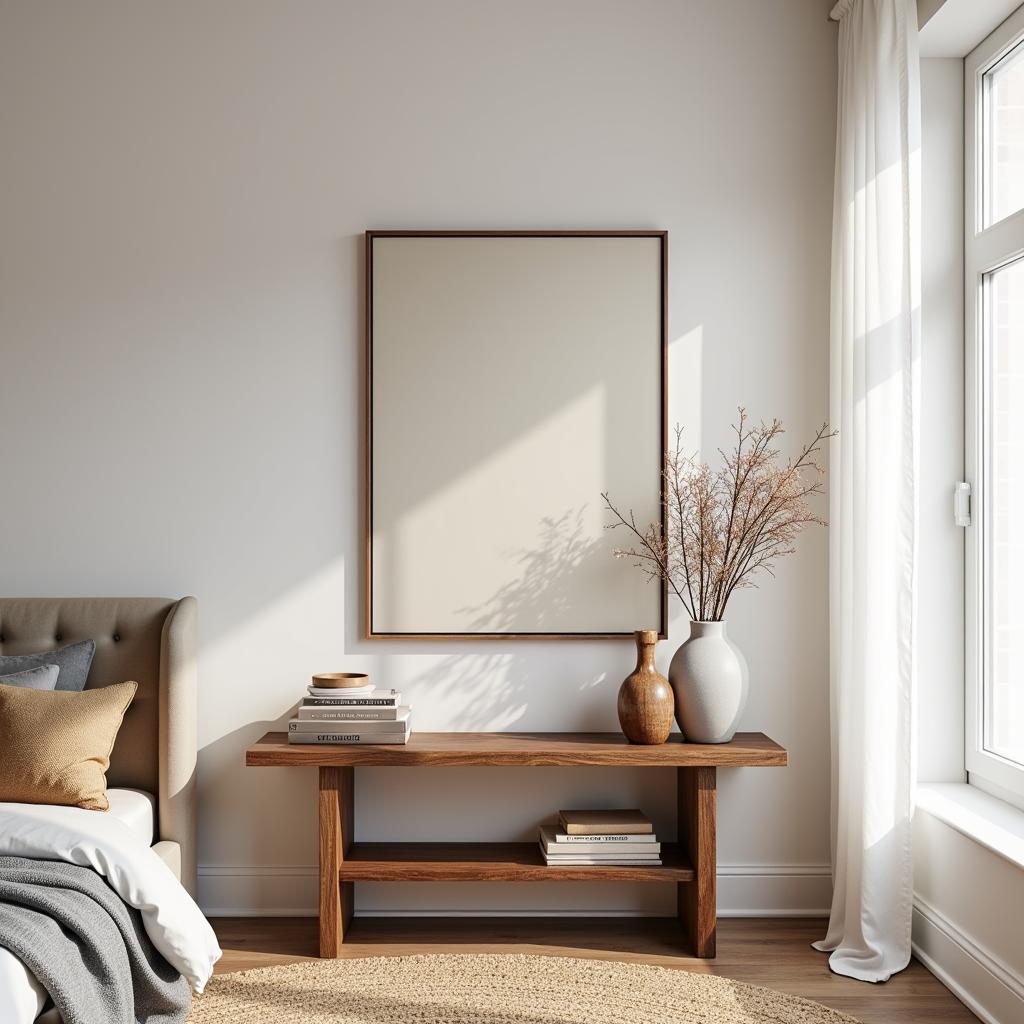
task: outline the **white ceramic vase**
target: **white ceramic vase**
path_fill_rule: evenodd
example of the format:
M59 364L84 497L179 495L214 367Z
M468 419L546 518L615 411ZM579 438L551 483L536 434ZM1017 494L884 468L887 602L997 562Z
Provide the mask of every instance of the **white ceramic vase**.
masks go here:
M675 696L675 715L684 737L688 741L703 743L726 743L733 738L747 700L749 679L747 663L741 651L726 636L726 622L703 622L691 621L690 637L675 653L669 667L669 680Z

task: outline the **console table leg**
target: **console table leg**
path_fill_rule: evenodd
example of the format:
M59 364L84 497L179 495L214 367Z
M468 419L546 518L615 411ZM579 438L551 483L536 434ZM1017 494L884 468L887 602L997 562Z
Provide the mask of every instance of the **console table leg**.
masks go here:
M354 768L350 767L319 767L319 950L321 958L336 958L339 954L345 931L351 920L353 908L353 883L340 883L340 866L352 842L353 814Z
M678 884L679 917L689 936L694 956L701 958L714 958L716 954L717 895L716 886L716 767L679 767L677 771L678 815L679 840L687 851L695 873L694 882Z

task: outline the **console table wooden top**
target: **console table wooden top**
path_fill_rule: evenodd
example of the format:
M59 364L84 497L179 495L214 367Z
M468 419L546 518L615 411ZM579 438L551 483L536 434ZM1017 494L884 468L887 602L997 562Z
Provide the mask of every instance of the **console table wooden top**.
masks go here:
M285 732L269 732L246 751L246 765L326 767L361 766L549 766L696 767L787 766L788 751L760 732L739 733L727 744L699 744L684 742L677 733L665 744L648 746L631 744L619 733L517 732L481 732L413 733L406 745L371 744L342 746L289 744Z

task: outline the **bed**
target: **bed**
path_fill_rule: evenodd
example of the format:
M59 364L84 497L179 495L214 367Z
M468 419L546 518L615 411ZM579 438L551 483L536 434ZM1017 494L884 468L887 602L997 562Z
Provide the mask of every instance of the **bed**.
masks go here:
M169 942L167 958L187 977L194 991L200 991L208 975L206 962L220 954L211 932L192 901L196 891L196 618L196 600L189 596L178 600L155 598L0 598L0 655L31 654L92 638L97 646L85 689L130 680L138 682L138 690L125 716L111 754L107 778L110 812L0 803L0 853L74 862L94 868L127 903L139 906L147 930L162 953L161 941ZM28 975L37 994L35 979L9 951L0 947L0 1018L7 1024L2 997ZM140 877L129 878L126 866L111 867L123 855L139 863ZM167 927L194 933L205 929L202 935L167 935ZM23 833L18 846L11 846L10 834L20 828ZM16 995L23 1009L27 996L23 987ZM157 859L181 884L174 883ZM81 821L85 833L74 831Z

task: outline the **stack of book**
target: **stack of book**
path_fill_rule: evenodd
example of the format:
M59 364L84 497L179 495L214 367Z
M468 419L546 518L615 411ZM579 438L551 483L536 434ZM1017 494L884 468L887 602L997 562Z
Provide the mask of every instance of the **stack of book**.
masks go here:
M410 708L401 703L401 693L393 689L379 690L371 685L354 688L328 688L311 685L296 714L289 722L288 742L298 744L406 744L411 733Z
M652 823L639 810L560 810L557 826L541 825L539 841L542 854L547 865L562 865L655 866L661 864L661 844L657 840Z

